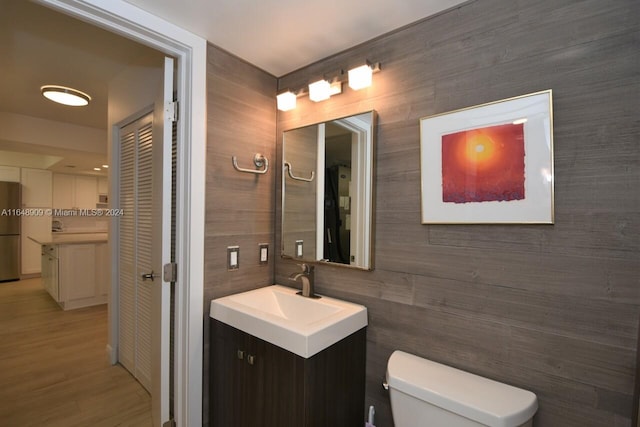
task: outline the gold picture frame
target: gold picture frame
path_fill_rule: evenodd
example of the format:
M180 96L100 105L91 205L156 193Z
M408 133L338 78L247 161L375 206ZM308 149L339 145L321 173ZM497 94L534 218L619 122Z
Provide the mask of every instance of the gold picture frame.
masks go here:
M421 199L421 224L554 224L553 118L552 111L552 90L538 92L465 108L420 119Z

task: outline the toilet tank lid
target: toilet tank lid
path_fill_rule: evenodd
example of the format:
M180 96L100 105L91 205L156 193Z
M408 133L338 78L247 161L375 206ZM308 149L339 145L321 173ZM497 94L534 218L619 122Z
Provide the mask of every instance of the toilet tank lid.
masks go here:
M531 419L537 410L537 398L534 393L447 366L400 351L395 351L388 360L387 381L389 387L441 408L491 427L512 427L521 425Z

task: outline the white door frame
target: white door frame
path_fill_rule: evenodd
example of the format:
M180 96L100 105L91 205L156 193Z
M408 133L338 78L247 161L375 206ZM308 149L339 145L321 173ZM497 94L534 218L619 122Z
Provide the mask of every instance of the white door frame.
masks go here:
M178 123L178 163L177 167L176 258L178 266L178 279L176 283L174 378L174 416L178 427L202 425L203 294L205 162L206 144L206 40L121 0L37 0L42 4L146 45L177 59L178 64L177 87L178 101L180 105L180 119Z

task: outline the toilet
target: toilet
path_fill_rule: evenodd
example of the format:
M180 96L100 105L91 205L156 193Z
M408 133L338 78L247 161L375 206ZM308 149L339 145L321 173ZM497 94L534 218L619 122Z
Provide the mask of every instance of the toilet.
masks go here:
M400 351L395 351L388 360L386 382L390 394L391 406L395 427L476 427L480 426L501 427L531 427L534 414L538 407L536 395L531 392L463 371Z

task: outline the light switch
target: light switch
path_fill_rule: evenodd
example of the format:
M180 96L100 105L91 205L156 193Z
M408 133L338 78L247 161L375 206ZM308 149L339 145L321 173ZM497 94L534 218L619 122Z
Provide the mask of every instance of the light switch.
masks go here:
M227 248L227 252L228 270L235 270L239 269L239 246L230 246Z
M268 264L268 243L262 243L260 244L259 245L259 264L264 265L264 264Z
M295 245L295 249L296 257L298 258L302 258L303 256L303 240L296 240Z

